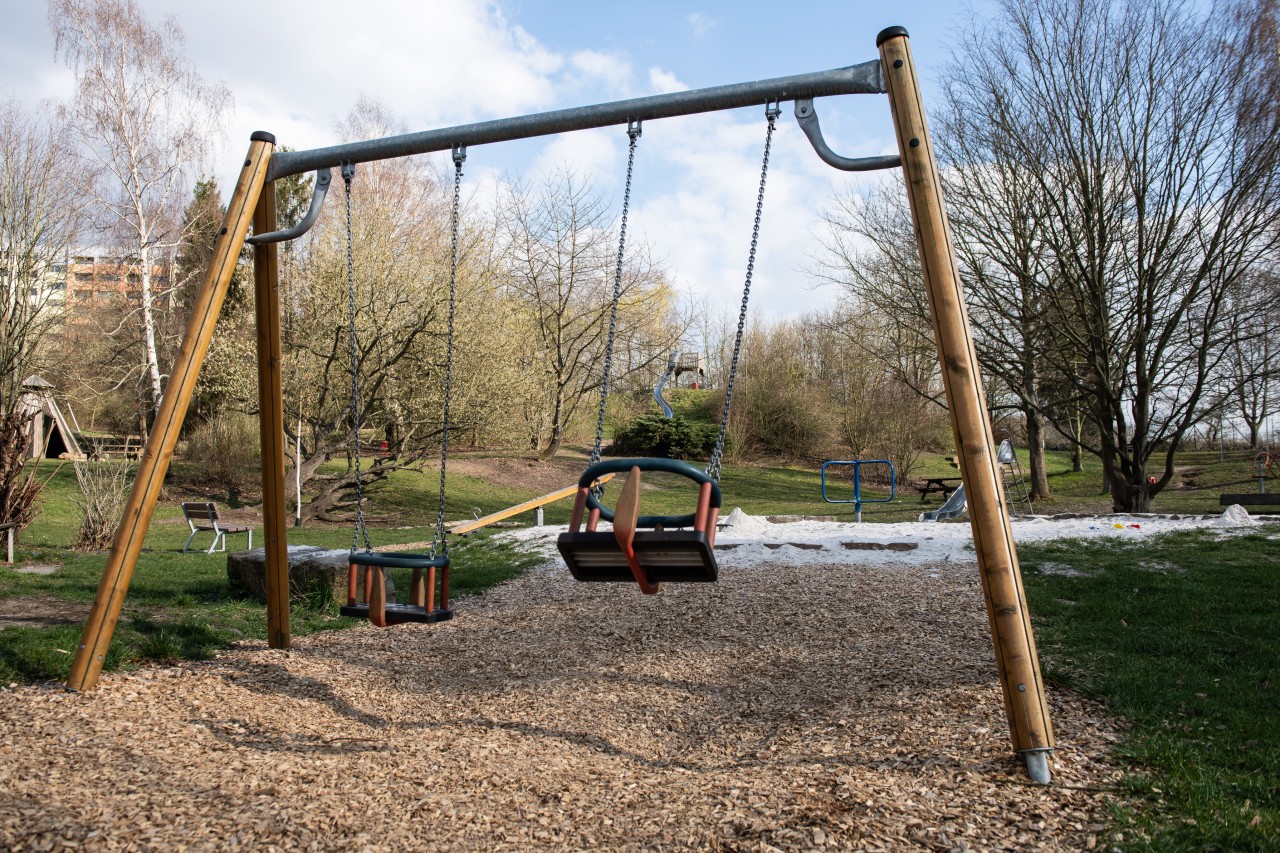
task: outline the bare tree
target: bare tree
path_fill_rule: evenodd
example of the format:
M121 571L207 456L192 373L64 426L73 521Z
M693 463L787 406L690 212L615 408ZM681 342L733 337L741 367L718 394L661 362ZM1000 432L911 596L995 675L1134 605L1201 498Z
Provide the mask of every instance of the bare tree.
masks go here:
M182 54L184 36L173 18L153 27L134 0L50 0L49 19L57 52L76 74L75 94L65 110L69 128L93 167L89 189L105 233L116 234L136 261L141 281L141 296L136 314L141 323L142 362L152 416L159 405L164 391L157 344L157 290L152 275L157 262L166 259L181 242L181 205L187 191L191 171L203 163L232 100L224 85L207 83L190 65Z
M445 370L451 229L452 175L442 176L423 158L407 158L360 165L352 182L351 215L358 395L362 412L363 481L369 485L396 471L428 460L441 446ZM339 184L326 213L307 237L291 250L290 270L282 279L282 303L285 314L285 423L290 454L294 453L301 421L301 458L295 461L310 499L302 516L337 520L352 506L356 481L352 445L348 256L343 187ZM511 402L515 336L508 332L514 307L496 292L491 223L465 206L461 209L450 433L464 439L485 433L505 419ZM395 134L403 129L381 105L362 98L339 129L343 138L356 139ZM322 465L345 455L348 464L337 471Z
M65 264L67 248L76 233L80 208L69 173L63 129L41 116L28 114L13 100L0 105L0 520L25 525L33 518L41 485L32 470L26 470L28 420L21 406L24 380L38 369L44 338L58 318L58 307L52 298L66 282Z
M998 119L1016 146L1021 167L1038 180L1049 211L1044 235L1054 258L1053 315L1078 319L1055 327L1083 364L1082 389L1094 402L1089 412L1097 427L1097 447L1117 510L1143 510L1174 476L1174 455L1184 434L1215 408L1212 391L1230 328L1224 317L1232 288L1274 247L1277 235L1272 221L1280 193L1280 125L1274 112L1260 125L1244 114L1235 75L1203 73L1221 61L1224 48L1243 44L1241 28L1230 16L1200 13L1192 4L1174 1L1116 7L1101 0L1077 0L1066 15L1059 5L1035 0L1006 0L1009 28L988 42L990 30L970 38L973 73L1000 94ZM1148 461L1157 453L1164 456L1154 483L1147 476ZM1247 120L1251 145L1238 144Z
M1052 256L1043 234L1049 210L1036 179L1025 171L1011 147L1019 144L990 119L990 110L977 108L989 94L982 79L975 87L959 61L950 73L937 136L954 242L973 322L975 342L984 376L1006 390L1025 425L1029 459L1029 495L1034 501L1050 497L1045 454L1045 406L1060 402L1044 399L1046 373L1055 359L1048 307L1052 282ZM1005 395L996 393L987 398L994 401Z
M900 186L880 185L863 192L852 191L836 195L823 215L827 228L824 244L825 252L813 274L822 280L839 286L855 299L852 309L832 314L835 329L869 361L910 391L944 408L946 404L941 386L935 342L914 230ZM874 334L868 335L866 323L849 321L857 318L874 318Z
M536 420L530 442L539 447L541 459L552 458L563 442L568 424L584 401L600 388L617 253L617 237L603 197L588 183L566 167L534 186L510 184L502 201L500 238L505 248L507 286L522 307L528 333L527 362L541 380L538 394L546 404L529 407ZM622 383L629 372L647 370L667 359L667 349L683 329L673 330L673 293L646 249L629 246L621 284L615 352L629 352L632 358L614 366L614 378Z
M1224 360L1226 393L1233 411L1246 425L1250 449L1259 450L1262 427L1274 412L1276 400L1280 393L1280 313L1280 280L1273 272L1250 277L1233 297L1233 309L1230 313L1231 331Z
M68 178L68 152L62 127L27 113L13 100L0 106L0 271L3 302L0 306L0 413L7 415L19 405L23 380L35 370L42 339L59 317L55 296L57 286L65 287L66 252L79 226L80 205L74 185Z

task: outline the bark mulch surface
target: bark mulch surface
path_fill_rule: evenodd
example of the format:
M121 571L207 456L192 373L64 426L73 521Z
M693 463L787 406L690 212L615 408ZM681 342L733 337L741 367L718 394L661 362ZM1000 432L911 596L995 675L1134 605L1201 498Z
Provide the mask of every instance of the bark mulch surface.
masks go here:
M1106 758L1116 729L1097 709L1061 690L1050 696L1059 741L1051 787L1027 784L1010 749L975 567L833 565L735 569L725 554L719 585L671 587L651 599L626 586L573 583L563 569L545 568L460 605L454 622L333 632L301 639L289 653L245 646L209 662L104 676L97 691L77 696L51 686L0 690L0 848L471 850L583 849L850 850L1088 849L1102 845L1104 816L1115 775Z

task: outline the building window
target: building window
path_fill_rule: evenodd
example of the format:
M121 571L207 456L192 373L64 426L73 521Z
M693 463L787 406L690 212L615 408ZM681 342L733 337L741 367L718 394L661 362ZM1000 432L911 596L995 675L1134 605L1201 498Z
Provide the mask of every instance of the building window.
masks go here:
M75 264L86 265L92 265L95 259L91 256L77 256L73 259Z
M75 281L80 282L92 281L92 273L75 273L74 276Z
M61 282L50 285L50 290L56 292L62 292L66 290L66 284Z
M115 273L98 273L98 281L111 282L116 282L120 280L120 276Z
M126 276L126 281L131 284L137 284L141 283L142 279L140 275L135 273L131 273Z
M60 263L55 263L50 266L51 272L59 274L65 274L67 268L66 264Z
M97 290L96 297L104 299L109 298L113 293L109 290Z

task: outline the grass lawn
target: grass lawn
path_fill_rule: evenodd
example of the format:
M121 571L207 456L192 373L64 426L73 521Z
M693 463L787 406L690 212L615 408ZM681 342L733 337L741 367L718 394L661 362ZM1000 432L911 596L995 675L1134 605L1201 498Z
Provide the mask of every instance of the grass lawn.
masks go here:
M1067 541L1027 544L1019 548L1046 678L1098 699L1130 724L1116 754L1128 771L1124 785L1144 803L1141 809L1117 815L1123 850L1280 850L1280 644L1276 640L1280 616L1280 558L1274 525L1262 533L1225 538L1200 530L1132 544Z
M266 638L266 609L259 603L234 597L228 590L225 553L180 552L189 532L176 500L162 500L152 522L104 668L110 670L140 662L206 658L241 640ZM79 522L74 500L78 492L72 467L44 463L52 478L44 493L41 516L20 535L18 563L59 566L51 575L31 574L0 568L0 602L20 622L24 608L43 623L63 622L52 626L0 626L0 684L65 678L106 559L105 553L79 553L72 550ZM538 560L480 536L452 543L451 593L454 598L475 594L516 575ZM393 506L399 519L393 527L373 531L375 545L430 540L436 512L419 495L404 507ZM291 607L291 631L297 635L358 624L337 614L337 604L325 596ZM340 548L350 547L352 532L349 527L327 526L290 530L290 542ZM478 490L462 488L449 517L465 517ZM395 570L399 589L407 588L409 570ZM407 499L408 488L389 490L388 497ZM407 483L425 483L421 473L404 474ZM244 536L233 536L230 548L243 547ZM209 544L210 534L201 534L195 542ZM255 545L261 541L261 525L255 527Z

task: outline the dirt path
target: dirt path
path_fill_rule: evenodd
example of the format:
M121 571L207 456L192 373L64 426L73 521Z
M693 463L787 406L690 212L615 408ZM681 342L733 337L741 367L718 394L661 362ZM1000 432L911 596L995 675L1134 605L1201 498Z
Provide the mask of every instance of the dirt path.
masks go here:
M50 595L16 595L0 599L0 627L49 627L59 625L82 624L87 618L91 609L91 603L69 601Z
M334 632L304 639L289 653L247 647L208 663L104 677L97 693L75 696L50 687L0 691L0 848L47 849L82 843L86 849L140 848L561 850L566 849L858 850L1077 849L1099 842L1106 797L1096 791L1114 781L1104 753L1114 734L1099 713L1062 691L1050 696L1060 743L1051 788L1025 784L1011 754L975 570L970 566L881 568L853 565L735 570L726 554L719 585L672 587L647 599L628 586L574 584L563 570L541 570L460 605L457 620L439 625Z

